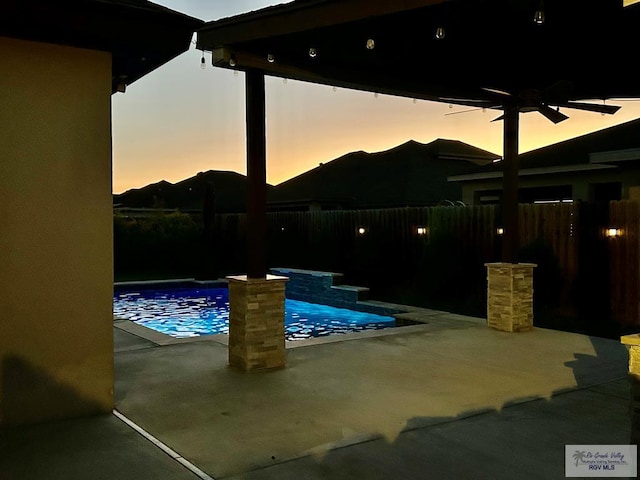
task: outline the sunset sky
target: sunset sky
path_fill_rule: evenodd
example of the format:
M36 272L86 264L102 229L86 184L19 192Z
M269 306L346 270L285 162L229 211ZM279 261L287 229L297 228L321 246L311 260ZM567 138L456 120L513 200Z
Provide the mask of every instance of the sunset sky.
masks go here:
M205 51L206 69L201 68L201 53L192 45L190 50L129 86L126 93L113 94L113 192L118 193L162 180L174 183L206 170L228 170L246 174L244 87L244 75L211 66L210 54ZM376 152L388 149L412 139L427 144L438 138L457 140L502 155L502 122L490 122L501 113L495 110L471 110L467 107L388 96L267 77L266 82L267 114L267 182L275 185L328 161L352 151ZM521 153L640 117L640 101L608 101L623 107L614 115L562 109L571 118L559 124L552 123L536 112L521 114L519 140ZM266 0L154 0L159 4L206 21L215 20L279 3Z

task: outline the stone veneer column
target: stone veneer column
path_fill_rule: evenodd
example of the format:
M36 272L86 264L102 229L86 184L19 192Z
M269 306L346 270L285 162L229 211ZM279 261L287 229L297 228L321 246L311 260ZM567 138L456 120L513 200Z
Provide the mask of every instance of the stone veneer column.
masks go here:
M621 343L627 346L629 356L628 373L630 384L630 419L631 423L630 440L630 444L640 444L640 334L632 334L621 337Z
M487 305L487 318L488 326L501 331L515 332L533 329L533 268L538 265L531 263L487 263L488 294Z
M238 367L247 372L280 368L284 367L286 362L285 353L284 306L285 296L285 283L289 277L269 275L262 279L248 278L244 276L228 276L230 312L229 317L229 338L228 357L230 366Z

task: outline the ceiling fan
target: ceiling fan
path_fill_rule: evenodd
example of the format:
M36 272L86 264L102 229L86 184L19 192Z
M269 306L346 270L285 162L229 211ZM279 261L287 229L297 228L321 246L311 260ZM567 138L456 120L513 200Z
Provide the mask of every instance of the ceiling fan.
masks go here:
M604 114L614 114L622 107L614 105L598 104L568 100L571 86L569 82L560 81L545 89L540 90L531 88L518 91L513 93L498 89L490 88L482 88L482 98L474 99L449 98L441 97L440 101L461 105L501 110L510 105L517 106L520 112L537 111L551 121L556 124L570 118L558 109L564 108L598 112ZM501 115L492 121L502 120L505 115Z

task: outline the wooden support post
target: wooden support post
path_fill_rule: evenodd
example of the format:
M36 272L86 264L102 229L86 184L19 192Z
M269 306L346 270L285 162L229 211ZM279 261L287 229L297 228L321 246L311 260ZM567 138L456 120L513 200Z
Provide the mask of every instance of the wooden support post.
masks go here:
M266 140L266 129L265 84L263 72L249 70L245 73L246 91L246 124L247 146L247 177L248 181L247 204L247 276L254 279L266 278Z
M504 234L503 238L502 261L506 263L515 263L518 247L518 141L519 119L519 110L517 105L509 105L504 107L504 128L503 177L503 187L502 206Z

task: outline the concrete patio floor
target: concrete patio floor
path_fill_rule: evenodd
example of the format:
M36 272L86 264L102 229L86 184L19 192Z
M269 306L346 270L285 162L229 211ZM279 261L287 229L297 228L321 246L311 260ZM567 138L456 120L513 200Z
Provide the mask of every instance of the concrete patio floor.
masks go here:
M137 336L140 330L126 322L115 323L116 414L0 430L0 480L61 479L285 479L565 479L565 444L628 444L630 439L628 350L618 341L538 328L513 335L486 328L484 320L425 310L428 324L304 342L289 342L286 369L247 374L228 367L225 337L216 336L198 341L151 341L155 335ZM122 419L133 422L147 437L135 430Z

